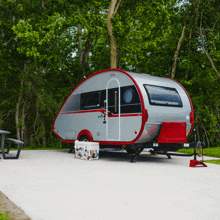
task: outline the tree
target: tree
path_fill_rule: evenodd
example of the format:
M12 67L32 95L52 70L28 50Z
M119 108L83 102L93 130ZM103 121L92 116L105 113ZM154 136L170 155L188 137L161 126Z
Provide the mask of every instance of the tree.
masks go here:
M195 112L195 121L199 131L199 138L206 141L210 146L219 144L220 133L219 129L220 119L219 111L220 107L219 97L220 93L219 82L220 51L219 16L220 7L217 0L207 0L203 1L193 0L186 2L171 0L165 2L161 0L147 1L140 0L134 1L110 0L93 1L77 0L73 2L68 0L42 1L33 0L11 1L2 0L0 4L0 23L1 27L0 38L0 84L1 88L0 93L0 126L4 129L9 130L19 138L25 141L25 145L44 145L60 143L52 133L52 125L58 111L65 99L75 86L87 76L97 71L115 67L127 70L159 76L173 77L184 85L192 98Z
M117 49L115 37L113 33L113 25L111 20L117 13L119 7L122 0L119 0L118 3L117 2L117 0L111 0L108 13L107 20L107 28L110 40L111 50L111 60L110 64L111 68L116 68L117 66ZM115 4L117 3L117 5Z

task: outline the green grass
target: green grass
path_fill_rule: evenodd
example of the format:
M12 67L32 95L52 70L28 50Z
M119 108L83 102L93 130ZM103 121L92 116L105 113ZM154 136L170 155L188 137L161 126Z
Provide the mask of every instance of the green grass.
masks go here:
M213 157L220 158L220 147L215 147L213 148L204 148L203 150L203 154L204 156L208 156ZM187 148L178 150L178 152L188 154L193 154L194 152L194 150L192 149L185 149ZM201 150L197 150L197 154L198 153L202 154L202 151Z
M204 162L208 163L219 164L220 164L220 160L205 160Z
M7 218L6 213L0 213L0 220L8 220L8 216Z

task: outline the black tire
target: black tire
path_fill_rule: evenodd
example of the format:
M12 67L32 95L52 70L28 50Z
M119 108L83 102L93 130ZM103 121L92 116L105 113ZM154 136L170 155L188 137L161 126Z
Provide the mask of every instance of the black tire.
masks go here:
M79 137L79 141L88 141L89 143L89 139L87 135L82 135Z

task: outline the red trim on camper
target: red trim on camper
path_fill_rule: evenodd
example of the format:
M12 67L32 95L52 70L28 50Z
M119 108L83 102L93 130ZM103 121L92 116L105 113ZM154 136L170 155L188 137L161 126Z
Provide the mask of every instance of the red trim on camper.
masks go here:
M138 93L140 97L142 109L142 123L141 128L139 132L139 133L135 139L129 142L121 142L103 141L99 141L100 144L106 144L115 145L119 144L122 145L127 144L131 144L137 141L140 137L144 129L145 122L146 122L148 117L147 116L147 112L145 111L144 100L140 89L138 85L131 75L125 71L120 69L112 68L114 69L108 69L100 71L97 72L89 76L79 83L73 90L69 95L63 104L58 113L55 120L54 119L53 127L53 131L56 135L56 131L55 133L54 128L55 130L54 125L56 120L58 116L59 115L62 108L66 102L72 94L83 82L87 80L91 77L98 74L105 72L112 71L117 71L121 72L125 74L132 80L136 87L138 91ZM67 142L73 143L76 141L70 140L63 140L63 139L59 137L62 141Z
M100 112L104 114L105 114L106 110L102 109L98 109L94 110L87 110L81 111L67 112L59 113L62 114L71 114L84 113L96 112Z
M194 115L191 111L190 116L190 123L193 124L194 124Z
M163 77L166 78L167 78L172 80L179 84L183 89L186 93L190 102L191 107L191 111L189 117L190 115L190 123L192 124L191 129L187 137L187 139L190 135L193 129L194 123L194 111L192 102L190 97L188 93L184 87L177 81L174 79L167 77Z
M77 137L77 140L79 140L79 137L82 135L86 135L89 139L90 142L93 142L93 137L90 131L89 131L85 129L81 131L80 131Z
M120 114L120 117L129 117L142 116L142 113L135 113L131 114ZM110 117L110 118L113 117L119 117L119 114L111 114L111 116L109 116L109 114L108 112L108 117Z
M100 112L105 115L106 115L106 110L102 109L97 110L97 109L95 110L91 110L79 111L71 112L59 113L62 114L71 114L86 113L96 112ZM120 114L120 117L127 117L142 116L142 113L123 113L125 114ZM109 111L108 113L108 117L114 117L119 117L119 114L113 114L112 112L111 116L109 115Z

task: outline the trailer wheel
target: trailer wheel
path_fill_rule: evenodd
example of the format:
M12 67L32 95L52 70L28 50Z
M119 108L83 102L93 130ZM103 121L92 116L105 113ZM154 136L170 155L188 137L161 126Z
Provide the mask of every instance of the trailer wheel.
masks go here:
M141 153L142 152L144 148L137 147L130 145L129 145L124 149L128 152L127 153L131 154L135 154L136 153L141 149L143 149L139 152Z
M79 141L88 141L89 142L90 141L87 135L82 135L79 137Z

